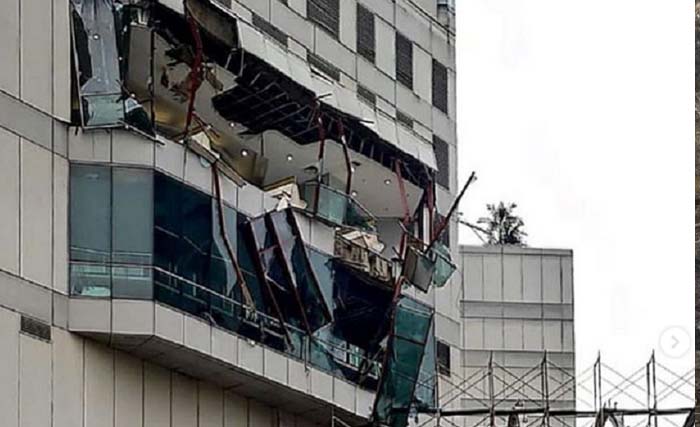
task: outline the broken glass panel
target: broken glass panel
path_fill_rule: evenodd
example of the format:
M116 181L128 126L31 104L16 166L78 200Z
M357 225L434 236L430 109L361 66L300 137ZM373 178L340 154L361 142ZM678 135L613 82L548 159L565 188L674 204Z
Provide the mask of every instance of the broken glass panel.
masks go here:
M117 39L113 0L71 0L72 6L72 21L74 37L74 54L77 67L76 73L78 80L78 86L82 110L83 126L101 126L118 124L124 120L124 106L122 97L119 56L117 48Z
M330 322L330 311L323 297L320 287L317 282L303 242L299 236L295 218L291 209L269 213L250 222L250 228L254 234L259 256L267 278L275 292L275 296L286 321L296 326L303 325L306 320L311 331L315 331L324 325Z
M413 403L413 399L420 373L422 363L432 326L433 313L431 308L406 296L401 296L395 308L395 316L390 337L388 343L388 353L374 407L373 417L375 422L395 427L402 427L406 426L409 411Z
M452 264L449 249L443 244L437 241L434 245L433 250L436 256L435 269L433 276L433 282L435 287L439 288L445 285L456 269L456 265Z
M409 282L424 292L427 292L430 286L433 285L438 288L444 286L456 269L455 265L451 263L449 250L441 242L435 242L432 248L428 253L418 247L423 244L415 244L408 247L404 267L403 273Z
M375 226L375 219L370 213L351 197L343 193L324 184L320 184L320 188L318 191L318 205L315 204L317 189L320 183L313 181L304 184L303 191L303 197L307 204L307 210L311 211L318 217L335 225L340 225L367 230L374 230Z
M236 287L237 281L236 272L227 251L220 225L219 212L216 200L212 200L212 212L213 240L211 252L209 271L209 288L231 298L233 289ZM237 227L236 211L227 206L223 207L224 224L227 237L235 254L237 241L236 235Z
M414 401L415 405L425 408L434 408L436 404L436 389L437 375L436 352L436 341L434 333L434 323L430 331L425 348L417 382L414 395Z

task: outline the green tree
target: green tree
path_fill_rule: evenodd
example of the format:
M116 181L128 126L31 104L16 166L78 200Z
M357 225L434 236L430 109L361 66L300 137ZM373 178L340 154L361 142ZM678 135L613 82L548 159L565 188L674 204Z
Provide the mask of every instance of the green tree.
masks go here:
M479 219L477 223L481 225L487 235L487 243L495 245L513 245L524 246L526 245L524 237L528 234L523 230L524 223L521 217L514 214L514 210L518 207L515 203L509 203L499 202L499 205L487 204L488 215Z

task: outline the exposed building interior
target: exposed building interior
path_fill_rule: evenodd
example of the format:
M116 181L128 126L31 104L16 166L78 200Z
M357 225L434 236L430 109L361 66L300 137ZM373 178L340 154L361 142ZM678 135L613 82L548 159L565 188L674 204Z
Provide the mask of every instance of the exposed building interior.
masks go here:
M263 22L256 29L214 0L164 1L72 0L71 5L73 56L72 121L85 132L121 127L158 143L183 144L211 169L213 194L207 195L157 170L75 163L70 168L70 290L73 297L155 300L296 358L377 393L372 418L374 423L403 427L416 407L436 407L436 357L432 307L404 292L411 287L422 293L444 286L456 270L444 235L454 208L440 213L436 206L436 158L432 146L419 141L419 136L363 101L334 80L334 66L320 59L307 62L286 52L286 40ZM253 186L276 202L252 216L226 205L221 189L224 178L239 187ZM332 230L333 256L314 250L305 240L301 224L311 222Z

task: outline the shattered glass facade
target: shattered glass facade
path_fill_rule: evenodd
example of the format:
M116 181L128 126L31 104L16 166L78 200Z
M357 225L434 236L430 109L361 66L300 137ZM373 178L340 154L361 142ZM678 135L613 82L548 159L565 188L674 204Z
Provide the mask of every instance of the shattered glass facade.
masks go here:
M85 299L156 301L377 393L369 418L376 424L404 427L415 408L437 406L436 334L436 294L448 284L456 268L450 257L449 238L433 220L447 211L454 198L437 185L440 181L429 121L449 121L448 112L454 110L451 99L441 99L439 109L427 120L408 105L382 109L386 101L376 86L344 85L346 69L315 51L302 56L292 50L294 35L277 28L270 15L256 9L250 23L235 5L207 0L121 2L117 0L70 0L74 81L73 124L91 132L116 127L132 131L160 146L182 146L182 176L158 167L135 167L119 163L72 162L70 166L69 241L70 296ZM430 86L414 78L413 64L432 64L420 43L397 30L397 68L391 67L397 92L429 93L422 101L431 112ZM310 19L339 42L344 41L344 2L309 2ZM381 50L383 21L373 19L377 11L368 5L363 11L365 37ZM222 194L222 176L235 188L235 203ZM207 179L188 175L191 161L201 164ZM410 129L396 123L398 110L411 113ZM440 71L445 93L451 70L443 66ZM379 55L365 55L377 68L384 59ZM259 204L244 200L252 194L262 194ZM450 147L440 160L449 163ZM408 51L411 71L404 70ZM362 87L366 94L354 93L353 87ZM289 6L273 0L274 8Z

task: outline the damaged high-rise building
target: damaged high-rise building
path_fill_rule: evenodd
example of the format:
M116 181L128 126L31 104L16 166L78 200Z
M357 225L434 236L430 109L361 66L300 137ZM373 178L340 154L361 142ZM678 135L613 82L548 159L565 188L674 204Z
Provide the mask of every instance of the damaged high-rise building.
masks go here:
M453 206L457 198L454 3L441 0L1 0L0 7L0 335L0 411L3 427L240 426L384 425L402 427L421 418L420 409L440 407L438 391L446 377L438 369L437 356L457 367L462 342L459 280L455 279L457 244Z

